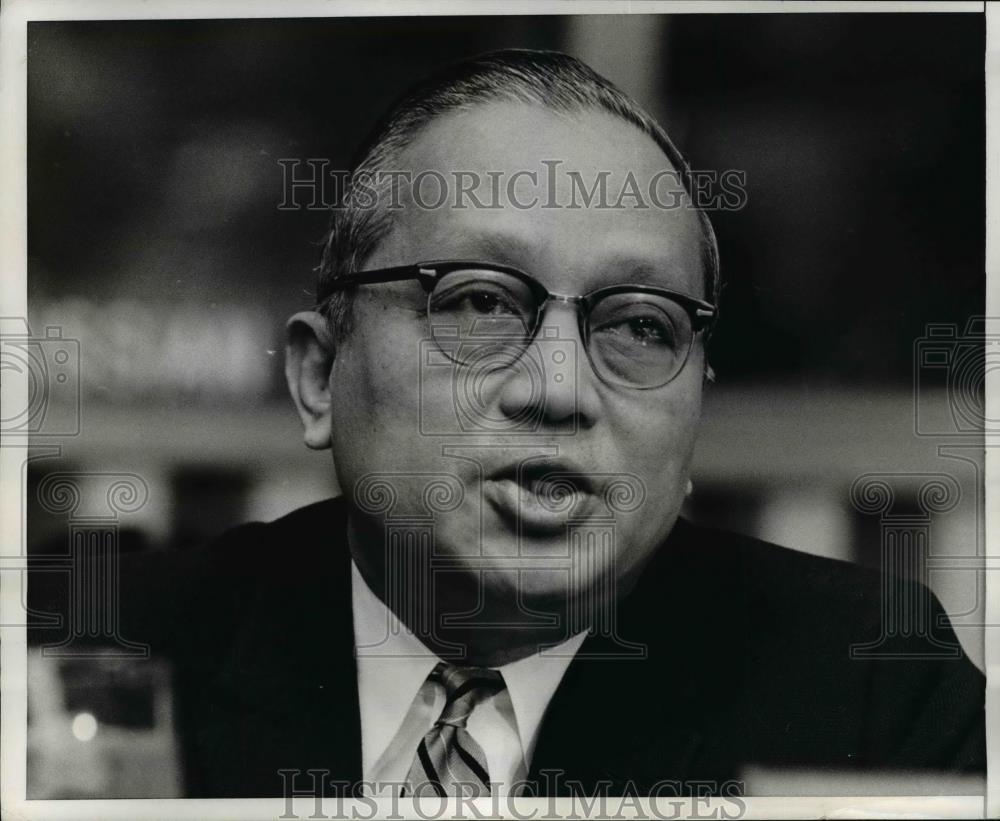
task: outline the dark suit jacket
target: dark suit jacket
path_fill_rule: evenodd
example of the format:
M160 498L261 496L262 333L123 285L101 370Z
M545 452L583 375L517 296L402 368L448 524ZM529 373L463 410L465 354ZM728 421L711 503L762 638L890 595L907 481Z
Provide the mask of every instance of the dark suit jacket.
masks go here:
M882 597L878 575L849 564L816 557L680 521L619 610L618 637L648 647L645 660L587 658L621 651L614 637L590 635L561 682L541 726L531 771L544 793L567 793L575 780L588 793L608 781L611 795L633 788L643 795L661 780L727 782L747 764L864 770L887 768L979 773L985 770L984 677L966 658L940 655L958 642L933 596L934 645L925 636L887 637L880 649L912 657L851 659L850 647L880 639ZM121 558L121 621L124 638L146 642L175 660L190 796L282 796L282 770L329 770L325 781L361 781L360 730L344 505L334 500L303 508L271 524L248 524L230 531L206 549ZM59 574L36 574L30 581L29 600L35 608L53 611L65 593ZM53 641L52 631L31 631L34 640ZM309 775L295 779L297 789L309 787Z

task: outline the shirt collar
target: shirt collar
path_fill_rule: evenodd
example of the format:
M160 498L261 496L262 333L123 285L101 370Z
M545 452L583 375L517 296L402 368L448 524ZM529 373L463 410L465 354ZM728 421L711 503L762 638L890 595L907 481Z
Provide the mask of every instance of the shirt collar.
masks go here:
M423 683L439 660L385 605L369 587L352 560L352 602L362 738L363 771L367 773L393 739Z
M389 744L403 722L421 686L440 659L421 642L373 592L352 560L352 600L363 746L363 765L366 772ZM540 725L547 707L567 668L586 636L584 631L554 647L497 668L503 675L512 704L526 764L530 765ZM385 665L391 665L391 671L386 670Z
M586 636L586 632L582 632L564 642L541 653L533 654L498 668L503 675L512 702L526 764L530 766L542 718L565 672Z

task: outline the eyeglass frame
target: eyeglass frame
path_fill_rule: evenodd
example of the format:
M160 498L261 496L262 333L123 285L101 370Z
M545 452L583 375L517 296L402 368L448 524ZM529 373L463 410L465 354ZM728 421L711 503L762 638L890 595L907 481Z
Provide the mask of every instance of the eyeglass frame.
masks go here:
M516 267L479 260L437 260L348 273L337 277L331 284L332 290L344 290L354 286L413 280L418 281L427 294L427 313L429 321L432 314L431 300L436 283L448 274L465 269L484 269L514 276L530 289L537 302L537 317L531 332L525 339L524 351L530 347L542 325L545 308L549 302L573 305L576 309L578 327L587 357L595 374L606 383L637 390L652 390L670 384L684 369L696 336L711 329L718 316L718 308L708 301L662 287L626 283L604 286L582 295L552 293L532 275ZM661 385L643 386L609 380L594 366L589 349L589 317L594 305L601 299L616 293L642 293L662 296L674 302L684 309L691 321L692 337L683 361L673 376Z

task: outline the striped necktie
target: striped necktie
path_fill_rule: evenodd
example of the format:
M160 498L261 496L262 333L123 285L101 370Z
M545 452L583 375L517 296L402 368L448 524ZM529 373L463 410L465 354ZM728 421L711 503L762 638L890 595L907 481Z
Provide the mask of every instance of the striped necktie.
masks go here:
M405 794L420 796L430 793L440 796L470 795L476 797L490 795L490 779L486 757L482 749L466 729L466 722L478 702L486 695L500 691L506 687L500 672L486 668L458 667L441 662L433 670L428 679L439 682L445 687L446 701L440 717L420 742L408 775Z

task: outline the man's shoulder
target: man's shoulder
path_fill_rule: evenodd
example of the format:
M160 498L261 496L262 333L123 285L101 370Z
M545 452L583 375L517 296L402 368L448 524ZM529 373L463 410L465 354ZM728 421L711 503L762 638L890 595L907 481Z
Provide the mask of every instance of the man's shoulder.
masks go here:
M340 501L333 499L304 506L270 522L251 522L231 528L204 546L178 552L170 570L183 591L173 606L188 619L203 625L204 632L213 633L211 647L241 652L245 667L251 645L253 658L280 659L282 664L298 663L287 656L300 644L289 639L295 634L307 645L324 624L328 630L349 629L350 567L345 534L345 515ZM169 630L167 644L183 657L194 657L201 665L204 641L197 639L187 640ZM147 583L138 587L148 591L150 573L145 573Z
M878 595L881 587L881 573L875 569L844 560L775 544L750 536L693 523L681 518L665 552L675 552L666 558L669 564L679 563L692 571L692 575L712 581L730 591L737 587L743 597L762 598L792 606L805 603L812 609L826 602L852 607Z
M266 619L275 623L295 620L304 608L328 601L331 596L345 596L349 591L345 514L339 500L329 499L300 508L269 522L249 522L230 528L203 545L187 549L136 555L122 562L123 587L127 586L138 610L146 604L163 612L165 603L173 613L181 612L212 626L221 635L259 631L262 625L261 612L270 614ZM164 587L174 590L168 603L161 602Z
M294 539L294 545L304 549L315 548L321 537L341 539L346 525L346 512L342 501L339 497L326 499L298 508L268 522L254 521L241 524L226 530L211 543L211 550L230 549L233 542L249 541L254 544L283 539Z
M727 625L730 631L753 630L757 646L765 646L769 637L789 651L798 644L804 650L819 651L824 647L844 659L851 657L850 648L883 638L893 645L921 644L929 635L932 642L954 643L954 634L939 600L921 579L905 578L851 562L777 545L748 536L680 520L651 579L653 586L671 576L686 578L685 602L691 610L712 609L706 616L708 624ZM885 636L886 608L892 600L909 609L907 618L920 618L923 622L903 635Z
M775 765L981 769L983 760L982 731L983 676L964 655L941 605L926 585L847 562L774 545L751 537L700 526L681 520L640 583L644 589L626 626L648 644L652 680L666 672L684 682L681 699L690 711L704 717L705 756L725 758L733 748L746 760Z
M340 498L331 498L301 507L269 522L252 521L230 528L195 551L207 566L213 567L222 562L228 566L233 563L249 574L263 573L269 575L281 568L296 568L295 560L309 562L329 560L331 554L341 555L340 547L346 549L346 512Z
M129 553L120 556L116 572L117 613L122 634L129 640L148 644L159 652L195 660L202 667L225 655L237 635L251 633L261 634L268 620L276 626L301 622L303 609L330 607L331 601L349 599L349 579L343 507L337 500L328 500L299 509L270 523L248 523L230 529L206 544L192 548ZM31 568L28 589L29 603L36 612L62 615L62 626L70 623L71 588L69 574L49 572L43 562L35 561ZM62 640L64 629L38 623L29 632L29 641L40 643Z

